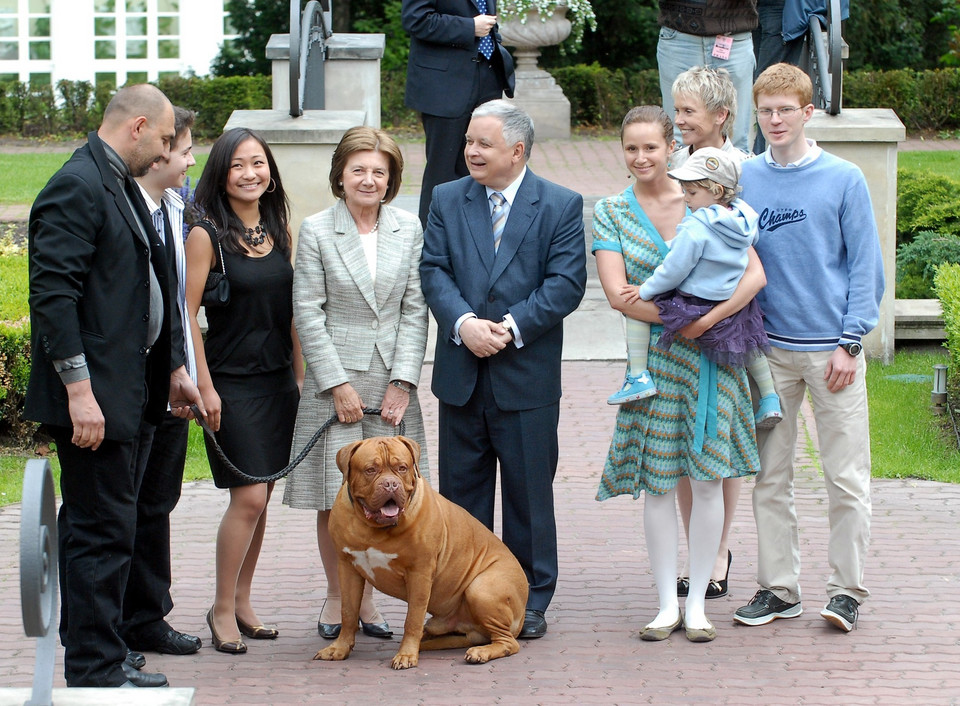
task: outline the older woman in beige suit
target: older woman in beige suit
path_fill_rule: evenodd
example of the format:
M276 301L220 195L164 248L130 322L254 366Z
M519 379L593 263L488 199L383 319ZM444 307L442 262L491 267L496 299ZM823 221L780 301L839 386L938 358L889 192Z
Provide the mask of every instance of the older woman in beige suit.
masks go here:
M333 154L329 184L338 201L330 208L305 219L300 230L293 287L294 316L307 366L292 449L298 453L323 422L335 414L341 424L334 424L296 470L287 479L283 502L292 507L317 510L318 545L327 581L327 595L318 623L318 633L331 640L340 633L340 601L336 553L328 531L329 512L343 480L334 456L343 445L368 437L394 434L402 419L406 434L425 448L425 435L417 391L426 344L428 317L418 272L423 236L418 217L388 205L399 190L404 160L395 141L382 130L361 126L347 130ZM393 634L376 607L368 583L360 611L362 630L369 635L388 638ZM381 408L380 416L364 415L363 408ZM421 472L426 473L427 454L421 455Z

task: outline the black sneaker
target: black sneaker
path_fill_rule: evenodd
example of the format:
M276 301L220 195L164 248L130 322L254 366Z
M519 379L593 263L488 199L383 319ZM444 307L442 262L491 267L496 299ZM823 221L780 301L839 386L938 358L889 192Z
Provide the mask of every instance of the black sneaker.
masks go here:
M779 599L771 590L761 589L755 595L749 604L738 609L734 616L734 621L751 626L764 625L778 618L793 618L802 614L802 607L800 601L791 604Z
M850 632L856 625L858 618L858 609L859 603L849 595L841 594L832 597L820 614L827 621L845 632Z

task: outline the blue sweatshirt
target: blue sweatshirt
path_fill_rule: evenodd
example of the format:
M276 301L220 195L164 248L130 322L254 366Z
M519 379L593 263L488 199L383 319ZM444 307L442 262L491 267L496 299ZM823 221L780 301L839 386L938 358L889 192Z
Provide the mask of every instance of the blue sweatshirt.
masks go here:
M742 277L748 262L748 248L756 243L758 217L756 212L741 199L734 199L729 208L719 205L699 209L684 218L678 226L676 236L670 243L670 251L654 272L639 288L640 296L646 300L675 289L683 293L715 301L723 301L730 298Z
M796 351L823 351L836 349L838 343L857 342L877 325L884 280L879 238L866 181L858 166L823 151L817 159L792 169L770 166L762 154L742 163L742 197L750 202L759 214L760 235L756 247L766 273L767 285L757 296L765 315L765 327L772 346Z

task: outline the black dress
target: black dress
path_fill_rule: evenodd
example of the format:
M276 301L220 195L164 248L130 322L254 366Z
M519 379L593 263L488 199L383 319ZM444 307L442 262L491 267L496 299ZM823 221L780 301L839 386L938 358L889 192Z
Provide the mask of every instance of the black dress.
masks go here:
M206 309L208 331L205 343L205 353L213 384L222 401L221 425L215 437L231 462L245 473L254 476L268 476L283 468L288 462L299 397L292 366L293 346L291 332L293 267L277 248L259 258L223 251L230 288L230 301L227 307ZM223 464L216 455L209 440L205 437L208 458L216 486L224 489L256 482L238 476Z

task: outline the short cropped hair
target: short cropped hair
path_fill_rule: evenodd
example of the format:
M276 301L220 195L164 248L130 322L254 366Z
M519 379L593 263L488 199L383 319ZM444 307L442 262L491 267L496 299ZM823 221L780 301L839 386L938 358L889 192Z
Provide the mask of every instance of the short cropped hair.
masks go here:
M725 186L715 181L708 179L702 179L693 181L680 181L681 186L691 184L695 186L708 191L723 205L729 205L737 198L739 187L737 189Z
M345 132L333 154L329 176L330 188L335 198L342 199L345 194L342 184L343 173L350 156L358 151L380 151L387 157L389 170L388 184L383 203L390 203L398 193L401 185L404 162L400 148L392 137L383 130L367 126L355 126Z
M802 107L812 103L813 90L811 78L801 68L785 63L777 63L764 70L755 81L753 88L753 98L755 107L760 95L790 95L795 96Z
M501 99L495 99L482 104L473 110L471 118L492 117L499 119L502 125L502 132L505 142L511 146L521 141L524 146L524 161L529 160L534 142L534 122L531 116L517 105Z
M715 114L725 109L728 115L721 127L721 133L726 137L730 137L736 114L737 92L727 69L695 66L678 75L672 86L672 94L675 103L680 96L696 97L701 100L708 111Z
M193 127L195 120L195 112L180 106L174 106L175 132L175 136L171 143L171 150L175 148L184 132L184 131Z
M636 123L651 123L659 126L662 131L665 141L668 147L673 141L673 123L662 107L654 105L642 105L631 108L622 120L620 132L621 143L625 129L630 125Z

